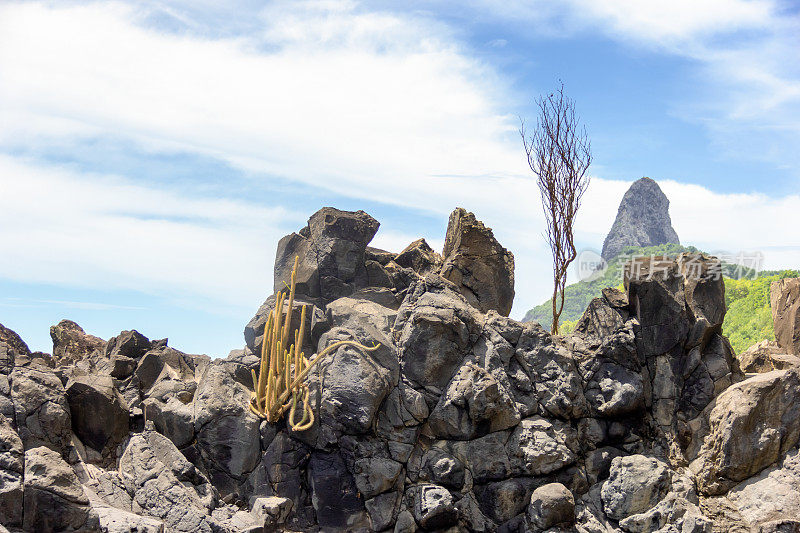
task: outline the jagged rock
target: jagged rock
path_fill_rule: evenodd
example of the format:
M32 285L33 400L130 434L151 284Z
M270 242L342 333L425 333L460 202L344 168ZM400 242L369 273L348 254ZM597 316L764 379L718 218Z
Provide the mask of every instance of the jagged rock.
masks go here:
M604 338L623 326L627 317L622 314L619 309L612 307L607 298L594 298L589 304L581 317L578 321L575 327L574 332L589 336L593 336L597 338L597 342ZM613 299L617 295L610 295Z
M388 445L382 440L368 436L344 436L339 441L340 449L348 471L353 474L356 487L361 494L367 499L373 498L394 488L404 471L402 463L394 459Z
M116 389L113 380L110 376L72 376L66 387L66 393L71 415L72 429L85 445L89 446L102 455L109 456L128 435L129 421L129 410L127 404Z
M418 529L418 528L413 515L410 510L405 510L399 513L395 524L394 533L415 533Z
M508 478L515 474L521 474L524 466L520 456L522 452L515 448L515 459L513 463L505 446L509 439L510 432L506 430L489 434L479 438L468 441L441 441L437 443L445 448L451 455L459 460L470 473L475 483L481 483Z
M770 289L770 300L776 341L779 347L792 355L800 355L800 278L788 278L772 282Z
M163 397L168 393L174 395L183 396L184 401L191 401L195 388L194 384L210 362L210 356L187 354L167 346L162 346L150 350L141 357L134 374L144 397L155 396Z
M130 440L120 460L119 469L128 491L135 503L142 512L163 522L168 531L209 533L220 530L220 526L210 514L217 502L217 492L201 472L181 454L167 438L147 428L143 433L134 435Z
M671 479L669 470L666 464L657 459L640 455L632 455L613 459L610 470L610 478L602 484L601 496L605 513L612 519L621 520L635 514L639 514L652 508L669 492L671 485Z
M396 384L396 380L391 371L379 363L379 359L370 352L350 346L342 346L319 363L316 370L319 374L322 385L318 422L336 432L352 434L364 433L372 427L379 408L384 399ZM349 331L342 328L336 328L325 334L320 342L320 346L326 346L342 339L352 340L352 336ZM391 364L395 369L395 376L398 366L394 349L384 346L385 359L394 359ZM372 340L368 341L364 338L355 338L367 346L372 345Z
M769 372L773 370L783 370L796 366L800 366L800 357L787 354L786 352L779 347L775 341L765 340L753 345L743 352L736 356L742 371L748 373L760 373Z
M481 532L491 531L495 529L496 525L482 513L482 512L474 494L469 493L456 502L455 507L459 516L459 526L463 529L470 531Z
M514 426L521 420L513 399L505 389L490 373L474 364L468 363L458 371L430 415L429 424L434 436L441 438L450 438L462 440L468 440L490 432L502 430Z
M449 282L436 276L430 275L410 286L409 292L399 310L394 329L394 334L400 353L400 363L403 374L408 378L424 386L430 385L442 389L448 384L480 332L479 318L474 310L454 288Z
M0 344L4 344L6 345L20 355L26 356L31 354L29 347L17 333L10 329L0 324Z
M426 451L421 460L420 475L421 479L430 481L436 484L457 490L461 489L465 480L465 471L463 463L443 449L433 447Z
M107 357L121 356L133 359L138 359L148 351L153 348L151 341L136 330L124 330L118 335L108 340L105 353Z
M99 357L105 357L106 342L98 337L88 334L75 322L68 320L63 320L56 325L50 327L50 335L53 341L53 356L59 361L72 362Z
M129 377L135 370L137 366L137 360L129 357L115 355L110 357L110 375L117 379L123 380Z
M350 528L355 529L368 527L369 519L365 509L363 497L357 489L352 475L348 472L344 461L338 453L330 453L315 451L311 456L308 468L309 482L311 490L311 497L320 527L325 528Z
M602 482L592 486L587 492L576 499L575 511L576 515L575 530L579 533L618 533L620 530L616 523L614 523L605 515L600 494L602 487Z
M365 506L369 515L370 520L371 530L376 531L381 531L386 529L394 523L402 498L402 493L394 491L387 493L381 494L365 502Z
M307 226L299 232L287 236L279 241L275 265L275 291L282 290L289 281L296 256L300 257L296 280L296 294L320 299L325 303L352 293L354 289L366 286L365 249L377 231L380 223L363 211L351 212L325 207L310 217Z
M679 273L678 265L673 259L658 257L645 257L626 263L624 271L624 282L628 295L632 316L638 320L637 346L641 357L648 357L665 353L685 340L690 328L684 292L684 277Z
M516 400L522 406L521 415L526 416L539 413L538 404L542 413L561 418L578 418L588 415L588 407L583 388L583 381L571 353L563 346L554 343L552 337L537 324L525 324L525 328L516 344L516 349L509 365L508 374Z
M431 484L423 484L411 488L407 491L409 495L414 517L421 527L428 530L436 530L455 525L458 518L458 513L454 506L454 500L449 491L443 487Z
M442 266L442 257L430 247L423 237L411 243L401 252L394 258L395 263L403 267L408 268L423 276L430 272L436 272Z
M261 454L260 420L247 408L251 391L236 381L226 363L217 361L208 365L201 378L194 399L196 448L205 469L214 485L223 495L235 492L257 465Z
M395 258L397 254L388 251L373 247L367 245L365 252L365 259L374 261L378 263L383 266L387 264Z
M358 291L351 296L338 299L328 304L326 311L329 324L333 327L343 327L353 330L369 331L374 337L375 329L388 337L383 344L391 345L391 331L397 316L397 310L400 304L393 293L387 289L381 289L369 288Z
M634 182L625 194L620 204L615 221L603 244L602 256L607 262L620 254L625 247L632 246L643 247L669 243L680 244L678 236L672 227L669 212L669 201L655 181L645 177Z
M531 496L527 511L529 519L536 531L543 531L555 527L563 527L570 526L575 520L575 500L571 492L562 483L549 483L534 490Z
M800 397L796 394L800 383L800 368L757 375L730 387L716 398L716 402L708 417L709 430L697 457L690 465L696 474L699 491L712 495L720 494L777 461L780 457L797 444L800 433Z
M576 462L579 446L577 440L577 433L570 425L558 420L549 421L543 417L535 416L521 421L511 435L507 447L507 453L516 471L523 475L541 475L548 474Z
M271 440L258 465L249 476L249 483L252 487L251 494L268 496L277 495L290 499L296 512L300 511L306 503L308 496L306 492L307 482L303 472L307 472L307 467L310 457L310 449L304 444L289 437L287 433L281 431Z
M24 460L24 517L23 530L28 531L99 531L98 517L92 509L81 485L73 471L57 452L44 447L26 450Z
M514 295L514 258L512 253L501 246L494 237L492 230L476 219L474 214L458 207L450 216L444 245L441 275L455 284L459 291L469 303L484 312L495 310L503 316L508 316L512 307Z
M179 449L191 444L195 436L194 419L195 412L193 404L186 404L176 397L171 397L165 402L157 398L148 398L142 403L145 420L152 421L157 431L171 440Z
M10 526L22 526L23 512L23 465L24 451L22 441L6 417L0 414L0 523Z
M722 276L722 267L719 259L698 253L682 253L676 258L679 270L684 279L684 296L692 324L692 328L685 347L689 348L698 345L704 348L711 336L720 332L727 308L725 302L725 288Z
M94 509L98 515L100 531L104 533L165 533L165 527L163 522L154 518L146 517L112 507L98 507Z
M485 516L498 523L505 523L524 512L534 487L534 482L532 478L517 477L476 486L472 489L476 493L479 503L479 508Z
M614 458L624 455L619 449L609 446L589 451L586 455L585 460L585 467L588 482L592 485L607 478L609 474L611 463Z
M293 504L291 499L272 496L266 497L256 498L252 506L251 514L258 524L261 524L265 532L273 531L277 531L278 526L283 525L286 521L292 509Z
M601 416L607 417L622 416L637 412L643 408L645 399L643 378L640 373L635 372L613 362L605 362L594 372L585 392L587 400L592 409Z
M754 530L771 522L789 519L797 519L800 515L800 454L796 448L789 451L784 458L775 465L764 470L755 476L740 483L729 491L726 498L733 506L747 528Z
M698 506L675 493L669 493L666 497L653 507L644 513L629 516L620 521L620 527L625 531L631 533L648 533L656 531L678 531L688 533L712 533L713 524L702 512Z
M376 291L360 291L351 297L342 298L331 303L327 309L330 323L333 327L323 339L321 338L317 348L317 352L325 349L329 344L338 340L355 340L368 347L378 346L366 354L388 372L390 382L396 384L400 377L400 365L397 352L392 335L392 327L395 321L397 312L391 306L397 305L393 295L384 289Z
M70 444L71 423L70 412L62 383L58 377L50 371L35 367L16 367L10 376L11 386L10 396L15 408L15 421L26 450L43 445L62 452Z

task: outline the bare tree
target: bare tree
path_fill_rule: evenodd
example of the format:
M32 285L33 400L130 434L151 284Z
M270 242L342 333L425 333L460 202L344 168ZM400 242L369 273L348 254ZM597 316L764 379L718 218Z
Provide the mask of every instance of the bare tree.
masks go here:
M559 318L563 310L568 265L576 258L573 231L575 218L590 180L587 172L592 160L591 145L584 127L576 116L574 101L564 94L563 81L557 90L546 97L540 96L535 100L539 110L535 132L529 138L526 133L523 119L519 131L523 141L529 167L536 176L547 224L547 239L553 255L553 270L554 288L552 300L553 321L551 332L557 335L559 328Z

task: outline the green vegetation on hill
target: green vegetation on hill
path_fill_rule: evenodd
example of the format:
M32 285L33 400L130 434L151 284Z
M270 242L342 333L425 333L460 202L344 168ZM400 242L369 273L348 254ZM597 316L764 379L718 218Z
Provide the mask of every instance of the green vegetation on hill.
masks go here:
M725 279L727 312L723 326L724 333L729 339L736 353L740 353L755 344L763 340L774 340L774 333L769 299L770 283L779 279L790 277L800 277L800 272L792 270L763 272L757 279Z
M738 353L763 340L774 340L774 336L769 299L770 282L783 278L800 276L800 272L792 270L772 271L764 271L756 278L752 270L725 263L722 268L726 287L726 304L728 309L723 326L724 334L728 336L734 350ZM572 330L592 299L601 296L602 289L608 287L622 287L622 268L625 261L633 255L645 256L656 255L676 255L682 252L698 252L696 248L669 244L650 247L628 247L610 263L603 275L594 280L577 282L566 287L564 310L561 317L561 333L567 333ZM536 321L549 331L552 321L551 299L528 311L523 321Z
M602 275L596 279L577 282L566 287L564 308L561 318L561 323L574 322L578 320L592 299L601 296L602 290L607 287L619 287L622 283L622 268L625 262L633 255L643 256L658 255L676 255L683 252L698 252L696 248L683 246L675 244L665 244L651 247L627 247L616 257L608 263L608 267ZM528 311L522 321L538 321L544 328L549 330L552 324L552 309L551 299Z

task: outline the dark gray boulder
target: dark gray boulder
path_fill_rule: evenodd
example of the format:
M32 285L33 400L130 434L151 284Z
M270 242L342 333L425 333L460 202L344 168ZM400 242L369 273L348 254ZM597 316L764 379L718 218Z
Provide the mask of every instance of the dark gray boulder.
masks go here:
M194 427L196 439L194 446L203 467L213 484L224 496L238 491L248 476L257 466L261 453L261 444L260 421L247 407L250 398L251 390L236 381L231 370L225 362L217 361L210 364L202 374L194 400Z
M24 493L24 504L25 510L23 527L24 531L50 532L57 531L62 532L79 531L84 532L99 531L99 523L97 515L90 506L84 490L75 473L57 452L45 447L40 447L27 450L25 454Z
M443 253L443 264L440 272L443 277L453 283L469 303L484 313L494 309L502 316L509 316L514 298L514 258L512 253L501 246L494 236L492 230L476 219L475 215L461 208L457 208L450 216Z
M430 272L438 271L442 264L442 257L430 247L423 237L415 241L410 244L394 258L394 262L402 267L409 268L420 275L424 275Z
M618 520L646 511L653 507L669 492L671 485L671 475L668 466L662 461L655 458L638 455L614 458L611 464L609 479L603 483L601 495L605 512L609 517Z
M71 415L72 429L84 445L89 446L114 464L116 458L114 454L116 448L127 437L129 428L129 407L116 389L113 380L110 376L98 376L72 376L66 387L66 393Z
M517 425L521 418L512 396L492 374L473 363L467 363L458 371L430 415L429 421L430 429L435 437L465 440L481 436L489 432L502 430Z
M624 271L624 282L627 292L632 316L638 320L637 343L640 355L644 358L665 353L677 345L683 343L691 327L684 292L684 279L675 260L667 257L643 257L626 263Z
M532 493L527 512L532 525L535 531L544 531L554 527L569 527L575 522L575 500L571 492L562 483L550 483L537 488Z
M412 285L398 313L393 332L399 351L402 371L407 378L420 384L444 389L480 334L482 318L475 308L468 304L451 283L436 275L429 275Z
M635 181L624 195L619 207L616 219L603 244L602 256L607 262L615 257L626 247L630 246L643 247L671 243L680 244L679 237L672 227L669 212L669 201L655 181L646 177Z
M149 428L142 433L136 434L130 440L119 462L119 469L127 491L142 513L163 521L168 531L209 533L223 530L217 519L211 516L211 511L216 507L218 500L217 492L204 475L176 449L170 440Z
M682 253L676 258L679 270L684 279L684 296L691 324L691 331L685 347L690 348L699 344L703 349L712 336L722 331L722 326L727 309L725 302L725 288L722 276L722 265L718 258L697 253Z
M124 330L118 335L109 339L106 348L106 356L109 357L119 356L134 359L138 359L153 347L150 340L136 330Z
M345 529L356 530L369 527L369 519L365 506L363 497L357 488L354 479L347 469L344 461L338 453L318 452L312 453L308 468L308 472L312 503L317 515L318 524L322 528Z
M16 426L26 449L42 446L64 453L70 443L71 423L70 411L64 388L60 379L49 369L37 367L16 367L10 376L11 386L10 396L14 406Z
M324 303L352 293L357 288L368 286L365 262L365 249L377 231L380 223L363 211L351 212L325 207L310 217L307 226L298 233L290 234L279 241L275 265L275 293L289 284L295 257L299 257L298 270L296 280L296 294L320 299Z

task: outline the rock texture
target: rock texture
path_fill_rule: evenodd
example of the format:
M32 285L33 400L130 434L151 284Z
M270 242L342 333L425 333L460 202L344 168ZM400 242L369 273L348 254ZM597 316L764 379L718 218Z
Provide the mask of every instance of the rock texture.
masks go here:
M776 341L779 347L789 354L794 355L800 355L800 278L789 278L772 282L770 290L770 300Z
M773 370L781 370L800 365L800 356L791 355L779 347L775 341L764 340L752 346L745 351L737 355L741 370L746 373L758 373L769 372Z
M625 247L632 246L643 247L669 243L680 244L678 236L671 224L669 213L669 201L655 181L649 178L645 177L634 182L625 194L619 206L617 216L613 225L603 244L602 256L607 262L618 255Z
M308 376L316 422L304 433L258 419L247 409L266 316L276 301L271 295L244 329L246 347L218 360L186 353L129 329L105 342L67 320L54 327L55 356L31 354L17 334L0 327L0 523L11 531L205 532L320 531L633 532L794 531L800 511L800 369L771 345L749 359L735 356L721 330L725 312L723 284L714 276L719 261L708 256L683 254L676 259L653 258L625 271L625 292L609 289L591 303L571 335L555 337L537 325L504 317L513 297L513 258L472 214L459 209L452 215L444 254L437 254L421 239L396 254L367 246L379 224L366 213L324 209L312 216L306 228L280 241L274 279L280 289L297 255L299 266L298 300L308 305L304 350L309 355L338 340L351 339L380 348L370 353L344 346L323 360Z
M455 284L459 291L469 303L483 312L494 310L505 317L509 315L514 297L514 261L513 254L501 246L494 237L492 230L476 219L473 214L459 208L450 215L443 253L444 261L441 271L441 276Z

